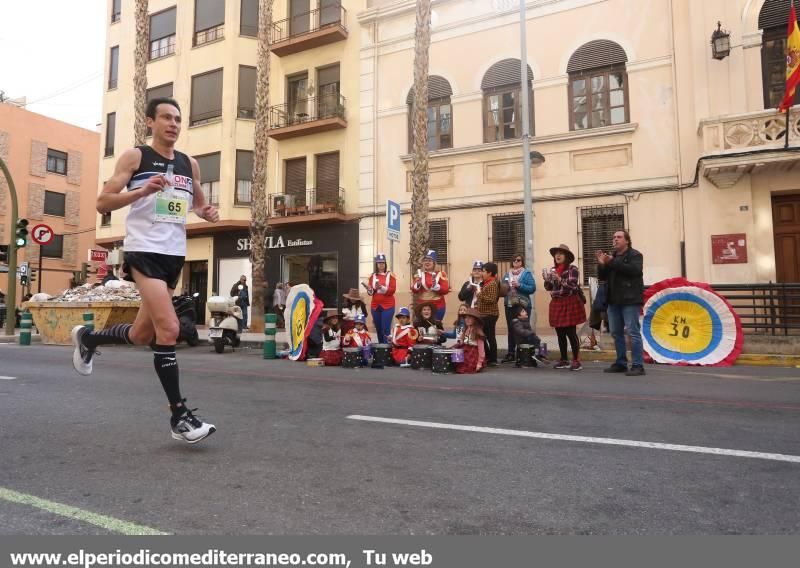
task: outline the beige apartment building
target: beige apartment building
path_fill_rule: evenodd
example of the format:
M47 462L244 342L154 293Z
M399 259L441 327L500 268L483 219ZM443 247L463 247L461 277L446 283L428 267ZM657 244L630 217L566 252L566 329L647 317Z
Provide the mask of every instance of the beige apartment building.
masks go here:
M783 48L789 0L527 0L527 86L531 95L533 148L546 158L533 171L535 269L550 264L548 248L562 242L572 247L585 277L594 274L593 251L610 246L610 234L620 226L630 229L635 247L644 253L646 283L677 275L713 283L800 282L800 184L793 169L800 155L790 150L800 141L800 109L790 115L789 151L783 150L786 117L774 110L783 90ZM399 201L404 209L401 242L395 246L395 269L402 283L410 281L407 263L411 160L408 127L413 80L414 0L279 0L275 2L268 186L271 194L270 280L310 282L329 305L371 272L374 253L387 250L385 200ZM433 0L429 117L431 238L456 287L466 278L473 259L493 260L505 268L513 253L524 250L518 1L507 0ZM151 61L148 67L149 95L173 94L182 105L185 119L180 148L201 160L204 190L220 207L223 221L216 226L192 220L186 280L193 289L224 290L249 269L247 235L255 50L256 0L151 0ZM108 32L109 88L104 98L106 121L101 180L112 173L115 149L132 144L133 0L111 0ZM109 247L123 238L123 211L101 220L97 237ZM730 54L714 60L710 40L718 24L730 33ZM540 292L536 307L543 313L548 300ZM398 300L409 300L403 285Z
M330 306L357 282L358 240L357 200L359 131L358 126L358 33L350 30L364 4L357 1L302 0L276 3L273 11L268 188L270 196L269 281L310 282ZM213 293L227 293L241 274L252 275L249 260L250 181L252 176L258 0L150 0L150 58L147 71L148 99L172 95L182 107L183 129L177 149L197 158L201 168L202 188L209 200L220 208L221 222L212 225L191 215L187 227L189 239L182 287L199 292L203 298ZM133 144L133 50L135 29L133 0L109 0L107 87L104 97L104 144L100 168L102 181L111 175L118 155ZM125 209L98 219L98 242L112 249L123 245Z
M95 206L97 182L99 137L98 133L56 120L18 107L12 104L0 104L0 155L7 164L16 188L19 218L27 219L29 232L42 223L51 229L54 235L49 243L40 248L28 234L28 245L18 250L18 265L25 262L38 271L35 282L23 292L17 279L17 300L25 293L41 291L52 295L68 288L74 271L79 271L88 259L88 252L94 246L96 214ZM0 175L0 245L13 246L15 228L11 226L9 189L4 176ZM6 291L6 273L0 279L0 289Z
M629 227L634 246L645 254L645 283L683 274L690 279L715 283L800 282L800 182L794 169L800 154L784 150L785 116L774 110L783 93L785 32L790 0L527 0L527 56L532 115L532 146L546 161L533 171L535 273L550 263L549 248L563 242L572 248L585 277L595 274L594 250L610 247L610 236L616 228ZM522 210L521 75L518 0L433 0L429 116L431 244L445 260L455 286L467 278L473 259L494 260L504 269L514 253L524 252L524 226ZM360 274L369 273L373 251L387 248L384 202L392 198L410 212L411 153L408 131L412 92L415 2L406 0L372 0L358 18L361 29L361 145L358 211L362 216ZM719 20L730 33L730 54L722 60L713 59L710 40ZM408 218L405 214L396 270L407 283ZM789 143L793 148L800 140L800 108L790 116ZM547 297L539 292L536 305L546 315Z

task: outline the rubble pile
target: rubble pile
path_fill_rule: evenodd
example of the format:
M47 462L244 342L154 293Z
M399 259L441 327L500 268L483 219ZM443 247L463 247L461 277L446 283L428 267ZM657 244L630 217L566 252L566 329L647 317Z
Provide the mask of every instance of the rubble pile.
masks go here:
M42 301L64 302L91 302L124 301L140 301L141 299L139 292L132 284L124 281L110 281L106 285L94 286L89 284L66 290L60 294L46 299L43 298Z

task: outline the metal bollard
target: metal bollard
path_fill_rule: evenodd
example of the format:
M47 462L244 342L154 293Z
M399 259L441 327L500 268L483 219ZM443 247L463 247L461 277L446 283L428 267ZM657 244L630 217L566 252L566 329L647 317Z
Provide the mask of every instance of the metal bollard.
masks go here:
M29 346L31 343L32 319L32 314L28 311L26 311L21 314L20 327L20 345Z
M265 328L265 340L263 344L263 359L276 359L276 344L277 322L277 314L272 313L264 314Z
M94 326L94 317L93 312L83 312L83 325L90 331L94 331L95 327Z

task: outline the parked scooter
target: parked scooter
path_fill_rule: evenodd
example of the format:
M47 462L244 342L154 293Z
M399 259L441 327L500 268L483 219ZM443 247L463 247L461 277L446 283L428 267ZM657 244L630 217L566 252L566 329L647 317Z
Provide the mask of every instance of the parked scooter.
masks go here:
M196 299L200 296L196 291L193 295L185 294L172 297L172 303L179 321L179 332L178 341L185 341L188 345L193 347L199 344L199 336L196 325L197 321Z
M211 317L209 321L208 332L209 343L213 343L216 353L223 353L225 346L229 345L234 348L238 347L242 341L239 333L240 323L243 317L240 307L235 304L235 297L213 296L207 300L207 304Z

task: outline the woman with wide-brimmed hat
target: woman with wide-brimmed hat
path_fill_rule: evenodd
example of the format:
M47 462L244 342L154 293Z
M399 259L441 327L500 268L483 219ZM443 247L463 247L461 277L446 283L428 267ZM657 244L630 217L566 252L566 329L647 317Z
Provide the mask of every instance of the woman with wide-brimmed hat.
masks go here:
M367 313L367 309L365 304L362 300L358 288L350 288L347 293L342 295L345 301L345 305L342 311L343 316L342 327L342 336L355 327L355 318L360 315L366 317Z
M456 348L463 349L464 353L464 361L455 364L456 372L460 374L470 374L479 372L482 368L486 366L485 353L485 335L483 329L483 315L477 310L473 308L465 309L464 316L465 328L459 333L456 344Z
M385 253L379 252L374 259L374 272L364 285L371 300L370 308L378 339L378 343L388 343L391 333L396 303L394 295L396 290L396 276L389 270Z
M325 366L338 366L341 364L343 355L341 347L341 332L339 325L342 318L340 314L335 312L326 316L323 321L322 336L322 350L320 355L324 362Z
M432 302L423 302L418 304L414 308L414 326L417 330L419 335L418 339L418 343L429 345L438 345L445 342L443 322L435 319L435 313L436 305Z
M582 370L580 359L580 344L577 334L576 327L586 321L585 302L581 286L579 269L573 264L575 257L567 245L561 244L550 249L550 253L554 258L554 267L543 270L544 288L550 292L551 298L549 310L549 324L556 330L561 357L560 361L554 365L555 370L568 368L574 371ZM572 349L573 357L572 363L568 363L567 350L567 344L568 340Z

